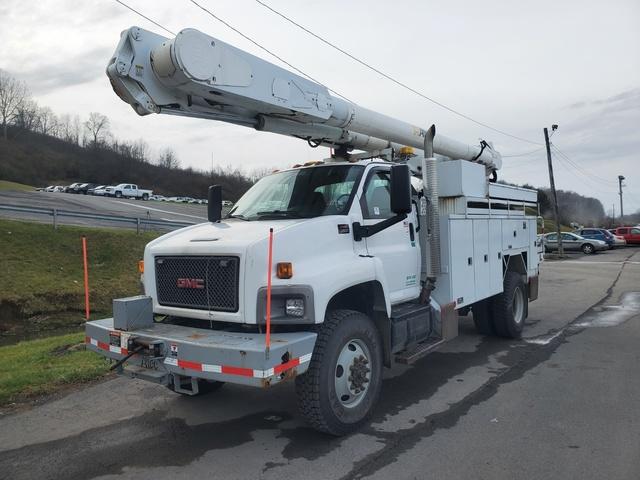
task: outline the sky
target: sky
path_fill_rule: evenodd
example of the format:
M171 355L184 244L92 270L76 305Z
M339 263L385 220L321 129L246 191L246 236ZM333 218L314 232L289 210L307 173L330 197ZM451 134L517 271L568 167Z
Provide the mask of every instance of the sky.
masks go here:
M386 80L303 32L252 0L197 0L229 23L327 86L359 104L425 128L435 123L439 133L475 145L481 138L492 142L505 158L499 179L543 187L549 184L542 128L560 125L552 138L553 152L556 187L599 198L609 214L613 207L619 215L618 175L625 175L624 206L626 214L640 209L640 4L639 0L515 2L511 1L401 0L395 2L354 0L264 0L269 5L372 65L446 105L488 125L534 142L530 144L495 132L453 114ZM113 93L104 70L123 30L134 25L168 36L166 32L112 0L39 0L2 0L0 7L0 67L27 83L36 101L60 114L78 114L85 119L92 110L108 115L115 138L134 140L142 137L156 153L171 146L183 165L208 170L212 164L238 167L246 171L266 167L281 167L330 156L327 148L312 149L303 141L217 122L160 115L139 116ZM122 0L175 33L191 26L279 65L278 62L186 0Z

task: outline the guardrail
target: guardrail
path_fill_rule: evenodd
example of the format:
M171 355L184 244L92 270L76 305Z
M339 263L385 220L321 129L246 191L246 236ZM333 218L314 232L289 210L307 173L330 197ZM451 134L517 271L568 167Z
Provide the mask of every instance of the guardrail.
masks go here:
M82 218L88 218L98 220L125 223L136 225L136 232L139 233L142 226L157 226L171 228L181 228L187 226L194 225L194 222L186 222L162 220L157 220L149 218L131 217L97 214L91 213L70 211L53 208L25 207L13 205L0 204L0 211L10 211L37 214L51 216L53 220L53 228L57 229L59 217Z

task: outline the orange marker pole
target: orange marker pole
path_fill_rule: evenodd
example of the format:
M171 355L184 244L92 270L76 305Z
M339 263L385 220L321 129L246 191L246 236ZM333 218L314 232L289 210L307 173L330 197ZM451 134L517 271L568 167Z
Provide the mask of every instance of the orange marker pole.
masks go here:
M270 348L271 320L271 296L272 274L272 264L273 242L273 228L270 228L269 234L268 253L268 261L267 284L266 314L266 346L267 356Z
M83 266L84 268L84 278L85 300L85 314L86 320L89 320L90 315L89 296L88 272L87 253L86 236L85 238L83 235L82 240Z

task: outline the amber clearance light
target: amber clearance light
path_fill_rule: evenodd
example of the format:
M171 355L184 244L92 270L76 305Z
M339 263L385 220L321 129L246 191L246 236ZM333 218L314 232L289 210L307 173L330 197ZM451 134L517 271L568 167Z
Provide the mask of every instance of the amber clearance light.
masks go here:
M293 270L292 263L290 262L281 262L277 263L277 277L281 279L288 279L292 278L293 274Z
M138 270L140 274L143 274L144 272L144 260L139 260L138 263Z

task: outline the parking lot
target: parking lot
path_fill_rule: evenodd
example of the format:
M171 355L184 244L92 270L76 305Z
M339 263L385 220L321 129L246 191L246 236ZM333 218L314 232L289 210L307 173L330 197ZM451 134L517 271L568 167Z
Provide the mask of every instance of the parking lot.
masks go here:
M411 367L396 366L386 374L381 401L371 422L357 434L344 438L327 437L304 426L297 413L292 383L262 391L230 385L213 394L195 398L180 397L159 386L114 377L21 412L0 417L0 470L5 478L165 478L278 479L375 478L379 479L452 478L566 478L621 479L640 478L640 348L640 249L631 247L600 254L544 263L541 268L540 298L532 303L523 340L514 341L476 336L470 317L463 320L461 337ZM66 196L61 201L93 201Z
M101 215L112 215L170 221L198 223L207 219L207 205L168 202L146 201L124 198L118 199L98 196L43 192L30 192L0 191L0 204L28 207L34 207L73 211ZM58 219L62 223L73 225L122 227L127 225L93 218L62 218ZM0 211L0 215L5 217L27 219L50 223L52 218L30 213Z

